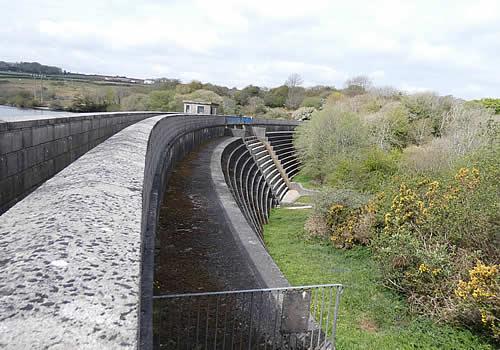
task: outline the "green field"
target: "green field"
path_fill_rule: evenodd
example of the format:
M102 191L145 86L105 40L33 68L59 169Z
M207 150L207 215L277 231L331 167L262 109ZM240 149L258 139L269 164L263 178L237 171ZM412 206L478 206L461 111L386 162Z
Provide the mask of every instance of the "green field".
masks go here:
M135 84L135 85L119 83L78 79L66 79L50 77L41 81L24 74L5 74L0 72L0 104L5 104L18 105L22 107L30 107L29 103L31 99L44 106L54 107L56 104L60 109L69 107L75 97L79 95L85 95L96 96L96 98L105 98L111 93L115 96L149 92L151 88L147 86ZM43 90L43 103L41 103L40 98ZM29 105L23 106L22 103L26 103Z
M306 241L303 236L304 223L311 209L293 210L278 208L272 211L269 224L265 225L264 231L265 239L269 252L292 285L343 283L345 288L341 301L338 326L337 349L493 349L493 347L467 330L454 328L450 326L436 324L426 318L410 316L404 301L381 284L378 270L367 248L358 248L350 250L340 250L319 241Z

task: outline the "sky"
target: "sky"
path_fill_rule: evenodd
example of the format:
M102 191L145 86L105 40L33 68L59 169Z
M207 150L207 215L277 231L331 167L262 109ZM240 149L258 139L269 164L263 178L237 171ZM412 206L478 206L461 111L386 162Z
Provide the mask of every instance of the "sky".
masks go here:
M415 1L393 0L204 0L163 1L159 0L123 1L89 0L81 1L63 0L0 0L0 61L33 61L58 66L72 72L124 75L139 78L178 78L185 82L194 80L241 88L250 84L271 87L283 84L290 74L297 73L302 76L305 86L322 85L342 87L347 78L362 74L369 76L377 86L390 86L410 92L434 91L442 95L451 94L461 98L500 97L500 0L421 0Z

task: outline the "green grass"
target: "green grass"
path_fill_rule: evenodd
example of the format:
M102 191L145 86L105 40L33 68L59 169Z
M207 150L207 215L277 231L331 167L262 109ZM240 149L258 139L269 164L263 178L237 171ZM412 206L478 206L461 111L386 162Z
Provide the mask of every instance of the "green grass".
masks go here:
M340 250L321 242L304 240L303 235L303 225L311 210L298 210L274 209L271 214L270 221L265 227L264 235L269 252L292 285L298 285L332 283L343 283L345 288L341 301L338 328L337 349L493 349L493 347L467 330L436 324L427 318L410 316L404 301L382 285L378 270L367 248L358 248L350 250Z
M309 204L313 203L313 199L312 196L301 196L293 203L296 204Z
M304 188L313 189L317 189L321 187L322 186L311 177L307 175L304 174L301 170L298 174L293 177L293 182L298 182L302 184Z

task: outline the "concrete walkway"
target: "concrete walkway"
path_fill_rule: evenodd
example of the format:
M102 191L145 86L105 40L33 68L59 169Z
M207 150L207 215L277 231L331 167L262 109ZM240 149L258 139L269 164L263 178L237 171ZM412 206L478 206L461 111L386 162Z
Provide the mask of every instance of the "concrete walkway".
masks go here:
M210 178L210 162L212 154L217 145L226 139L222 138L203 145L180 162L172 174L161 210L156 242L155 263L155 294L214 291L257 288L261 287L246 259L237 246L223 214Z

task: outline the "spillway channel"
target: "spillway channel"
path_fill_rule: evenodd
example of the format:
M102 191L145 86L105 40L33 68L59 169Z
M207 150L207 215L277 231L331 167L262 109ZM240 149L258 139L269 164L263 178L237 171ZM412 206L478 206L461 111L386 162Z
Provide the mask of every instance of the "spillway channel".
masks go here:
M259 284L246 260L238 249L224 216L211 181L210 166L212 153L216 147L225 138L221 138L202 145L191 153L177 165L169 180L161 209L155 244L155 263L154 294L199 292L260 288Z

